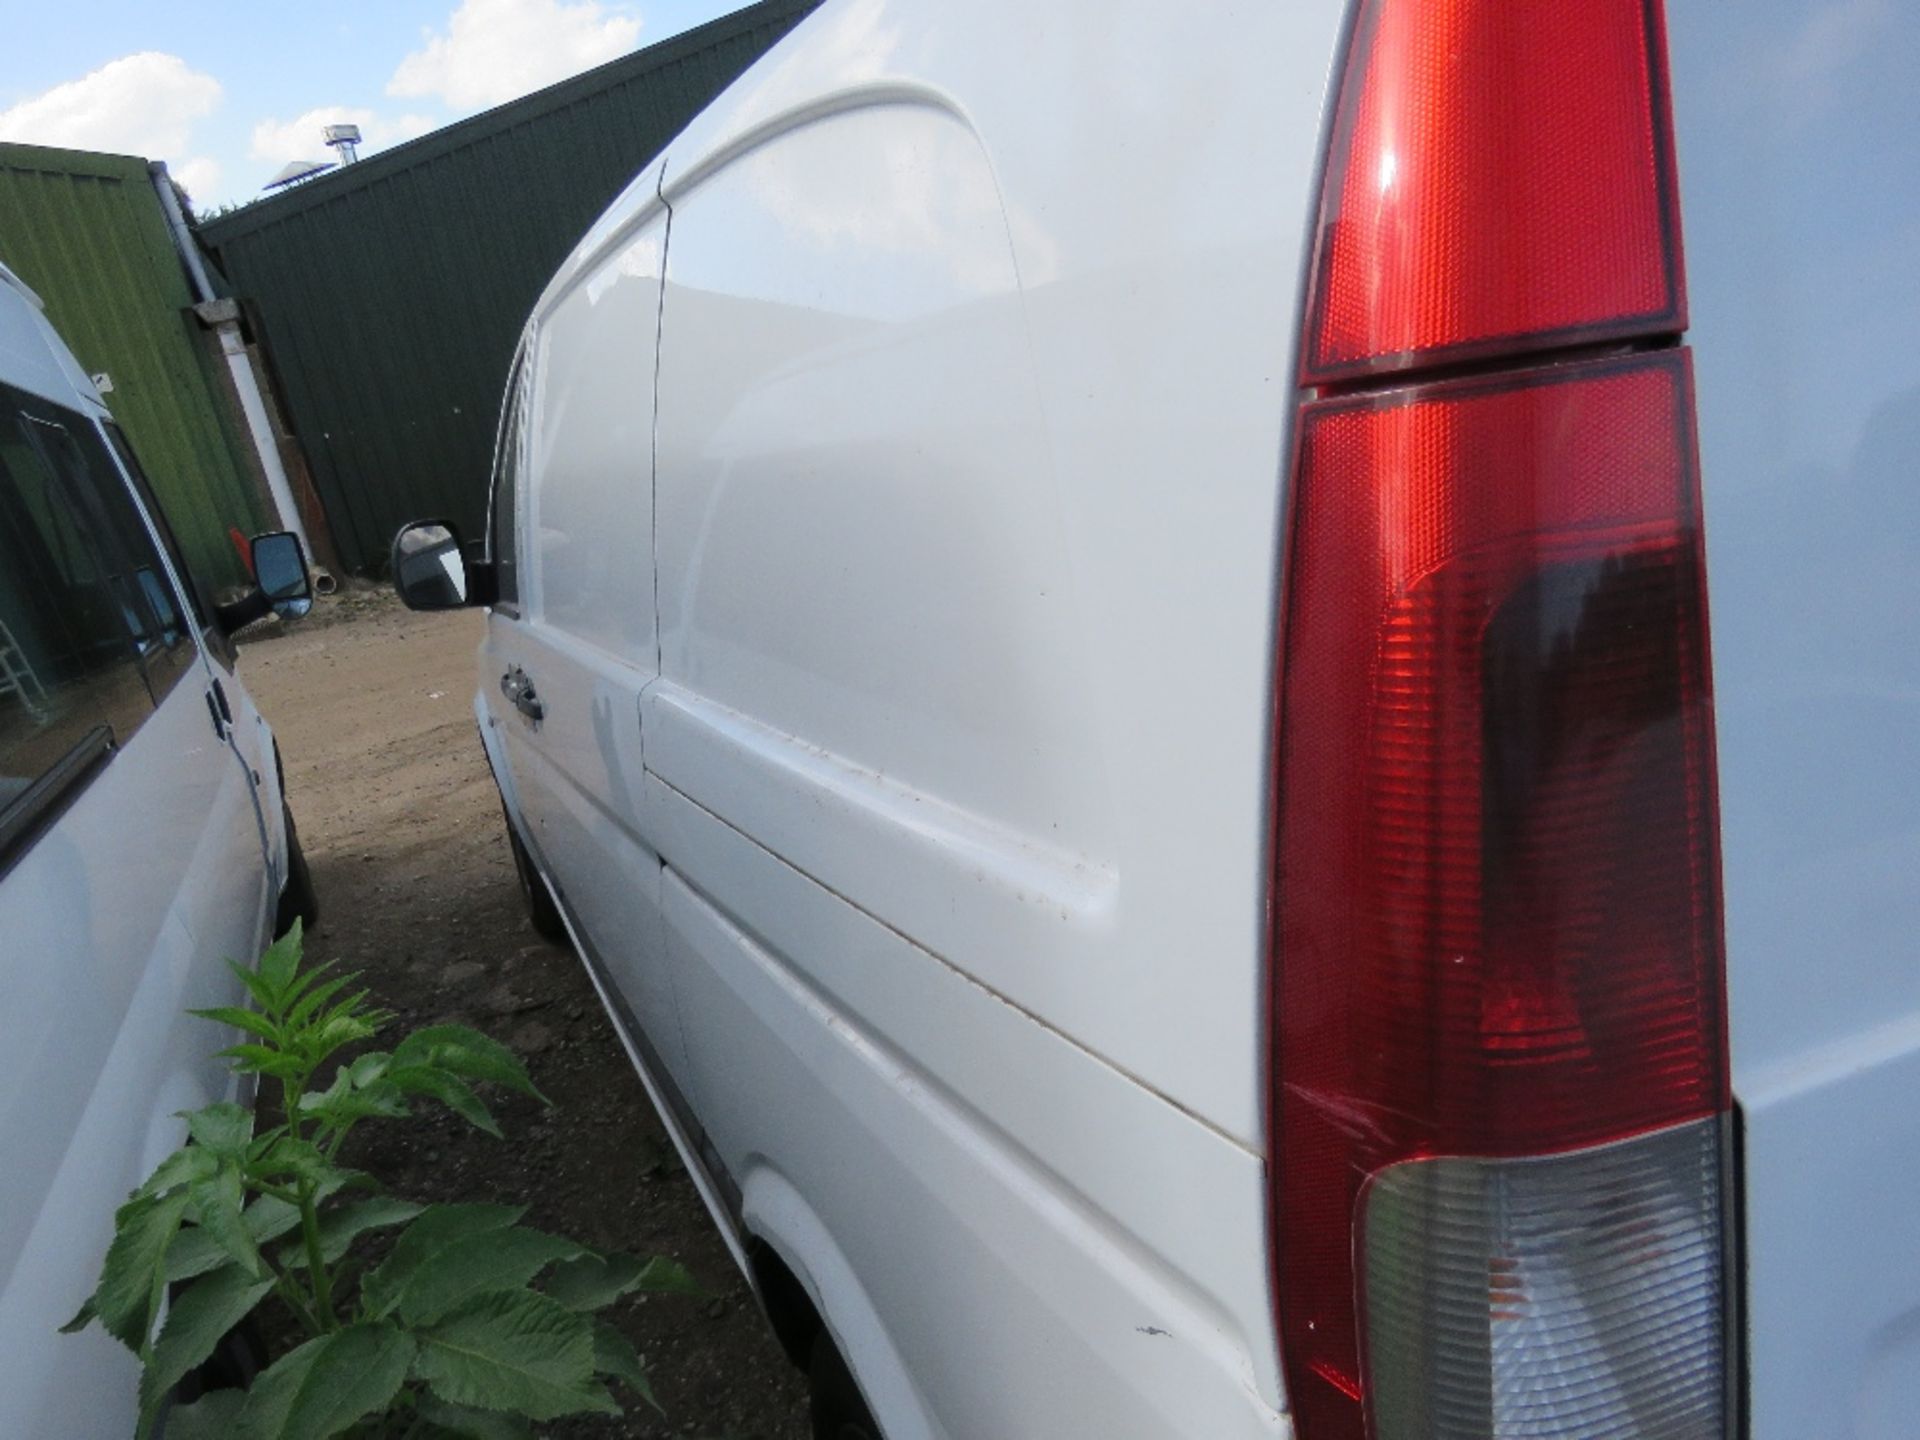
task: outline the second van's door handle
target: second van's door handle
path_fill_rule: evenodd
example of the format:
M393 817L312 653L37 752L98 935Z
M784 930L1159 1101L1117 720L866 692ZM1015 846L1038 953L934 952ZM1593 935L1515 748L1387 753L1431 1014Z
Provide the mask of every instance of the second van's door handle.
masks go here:
M537 696L532 679L518 665L510 667L501 679L501 689L504 696L525 716L536 724L544 718L544 706Z

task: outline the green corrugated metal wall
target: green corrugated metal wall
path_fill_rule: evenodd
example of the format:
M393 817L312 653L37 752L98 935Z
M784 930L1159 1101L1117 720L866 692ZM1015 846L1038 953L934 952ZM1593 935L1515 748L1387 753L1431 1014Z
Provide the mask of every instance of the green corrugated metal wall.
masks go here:
M269 527L247 464L245 444L213 356L190 307L194 300L144 159L0 142L0 258L43 298L49 318L89 374L108 373L114 388L105 400L133 444L192 566L214 588L246 579L227 533L230 525L248 534Z
M202 225L201 238L253 314L346 567L359 572L382 567L393 532L409 518L452 518L470 540L483 534L491 447L507 369L525 318L555 270L606 205L705 105L812 9L818 0L766 0L685 34Z

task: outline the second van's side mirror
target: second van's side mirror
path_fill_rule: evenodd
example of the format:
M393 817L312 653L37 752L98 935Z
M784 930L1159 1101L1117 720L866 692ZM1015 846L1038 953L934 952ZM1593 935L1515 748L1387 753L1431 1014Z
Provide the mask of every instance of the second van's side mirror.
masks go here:
M396 592L409 609L424 611L450 609L493 602L492 566L466 558L457 529L450 522L436 520L409 523L396 534L391 553L391 569Z

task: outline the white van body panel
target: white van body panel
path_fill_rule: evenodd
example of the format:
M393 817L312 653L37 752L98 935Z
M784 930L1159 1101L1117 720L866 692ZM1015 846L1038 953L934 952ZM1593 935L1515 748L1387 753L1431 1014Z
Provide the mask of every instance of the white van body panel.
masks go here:
M1323 97L1343 7L1248 7L1215 16L1086 5L944 7L859 1L825 5L668 148L665 194L675 213L661 344L659 547L663 680L790 738L764 757L775 770L812 750L875 804L828 805L873 824L796 823L823 802L801 788L740 786L794 816L792 863L1246 1146L1263 1147L1259 1075L1267 732L1273 587L1297 289ZM752 573L760 603L728 581Z
M898 1351L917 1385L915 1405L941 1435L1069 1434L1099 1418L1085 1433L1121 1436L1171 1434L1182 1415L1207 1419L1204 1433L1228 1437L1276 1434L1271 1347L1262 1253L1249 1266L1243 1239L1264 1233L1261 1163L804 876L657 780L650 815L667 862L667 941L688 1044L692 1101L717 1153L749 1196L763 1170L804 1194L865 1298L885 1318L888 1345L870 1352L854 1328L846 1352L889 1435L905 1415L884 1408L891 1351ZM807 1235L761 1232L825 1298L839 1323L831 1275L814 1270ZM980 1394L980 1374L994 1375L994 1398ZM729 913L706 897L725 886ZM1192 1223L1203 1194L1209 1223Z
M1267 728L1273 591L1302 225L1340 6L1232 16L1245 44L1201 45L1191 16L985 5L964 12L856 3L823 8L669 148L664 193L674 212L661 336L657 523L663 678L646 696L647 766L686 814L665 856L671 957L699 1110L725 1163L789 1165L875 1300L941 1434L1272 1434L1283 1425L1266 1274L1261 1079ZM817 1152L840 1153L834 1111L851 1109L868 1158L837 1202ZM800 1053L753 1086L738 1076L739 1034L761 1031ZM844 1347L884 1426L894 1428L884 1356L851 1334ZM814 1094L809 1129L779 1145L754 1097ZM731 863L702 860L695 831L749 836ZM1307 55L1300 86L1274 85L1274 55ZM826 934L802 925L802 894L838 921ZM889 1195L884 1226L862 1216L865 1193Z
M656 354L628 367L626 392L657 389L646 569L657 666L577 803L616 817L644 864L599 873L553 861L570 914L619 898L630 920L593 941L661 1056L695 1155L732 1201L723 1223L766 1241L813 1295L889 1436L1286 1434L1267 1286L1263 986L1273 631L1297 323L1328 83L1348 5L1208 6L1200 13L1063 3L830 0L710 107L597 223L534 315L540 355L568 300L666 206ZM1914 725L1920 424L1920 193L1913 185L1920 14L1895 5L1668 0L1669 34L1712 599L1731 1045L1740 1134L1744 1375L1751 1436L1894 1440L1920 1411L1920 985ZM548 714L615 699L556 658ZM497 664L481 696L518 778L526 723L496 699Z
M284 837L270 734L237 676L215 666L199 641L192 665L67 805L0 875L0 1165L0 1435L72 1440L131 1433L137 1414L138 1361L96 1326L75 1337L56 1333L94 1288L120 1203L186 1135L179 1113L234 1095L234 1076L213 1055L229 1038L184 1011L240 1002L243 990L224 962L254 959L270 933L282 880ZM0 381L73 412L77 424L111 419L89 380L22 287L0 271ZM216 679L264 756L259 800L248 762L213 730L208 694ZM187 613L185 586L158 544L175 604Z
M1016 1434L1275 1436L1286 1433L1265 1255L1263 959L1271 622L1305 195L1341 6L1233 14L1245 45L1202 45L1190 17L995 3L965 9L859 0L824 7L722 98L598 222L539 302L523 345L530 407L516 497L520 599L490 616L478 709L518 825L670 1099L694 1124L689 1160L718 1174L735 1226L770 1245L815 1297L889 1435L1004 1438ZM664 225L656 354L637 320L606 328L594 312L659 272L631 259L659 216ZM579 445L600 446L594 492L548 498L548 475ZM652 453L634 447L627 407L658 385ZM500 690L517 664L544 702L536 723ZM633 696L657 593L657 668ZM1296 55L1303 84L1274 87L1272 56Z
M44 317L42 300L5 265L0 263L0 377L31 393L58 398L84 413L104 418L107 412L95 386Z
M0 1199L0 1434L81 1440L133 1431L139 1362L96 1326L76 1337L56 1333L94 1288L119 1204L185 1136L178 1113L231 1097L232 1076L212 1053L227 1042L218 1028L183 1012L237 1002L239 986L221 961L256 954L271 919L252 803L232 791L230 754L216 751L200 686L185 678L58 822L0 882L0 933L7 937L5 974L0 977L0 1126L8 1156ZM170 834L154 832L167 816L207 816Z
M1913 5L1756 0L1734 6L1669 0L1668 25L1691 310L1712 621L1731 1047L1743 1127L1747 1365L1753 1439L1905 1440L1920 1429L1920 897L1920 501L1920 13Z
M698 1110L728 1168L775 1167L820 1209L943 1434L1270 1435L1284 1426L1266 1274L1261 1081L1269 648L1304 195L1340 12L1236 14L1244 46L1200 45L1190 17L1075 7L942 9L857 3L825 7L669 149L663 194L674 211L661 330L656 507L662 674L644 713L648 768L685 816L663 839L670 956ZM888 1408L887 1355L850 1334L843 1348L889 1431L913 1412ZM1272 55L1314 54L1302 87L1273 86ZM693 835L704 828L735 838L733 861L706 860ZM767 1095L793 1095L805 1129L766 1111Z

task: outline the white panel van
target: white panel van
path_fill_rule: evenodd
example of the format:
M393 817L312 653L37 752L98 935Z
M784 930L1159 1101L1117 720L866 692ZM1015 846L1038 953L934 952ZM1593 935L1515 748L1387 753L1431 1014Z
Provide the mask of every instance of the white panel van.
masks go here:
M94 387L47 321L30 289L0 265L0 1157L0 1437L77 1440L132 1434L138 1415L139 1361L96 1327L74 1337L56 1333L93 1290L121 1202L186 1135L180 1114L229 1097L236 1079L214 1053L226 1041L185 1010L240 1003L242 992L226 961L248 963L297 916L313 919L316 899L284 796L274 737L241 683L229 632L269 612L300 613L311 603L305 558L291 533L254 537L251 554L259 586L239 600L217 607L192 580L132 453Z
M395 573L414 602L489 606L476 710L538 924L576 944L782 1341L814 1373L817 1434L902 1440L1602 1437L1900 1440L1920 1416L1920 637L1910 590L1920 569L1920 8L1791 0L1319 0L1282 6L828 0L652 162L585 237L533 310L508 387L485 551L467 563L449 526L403 530Z

